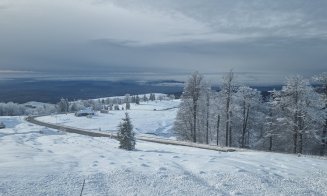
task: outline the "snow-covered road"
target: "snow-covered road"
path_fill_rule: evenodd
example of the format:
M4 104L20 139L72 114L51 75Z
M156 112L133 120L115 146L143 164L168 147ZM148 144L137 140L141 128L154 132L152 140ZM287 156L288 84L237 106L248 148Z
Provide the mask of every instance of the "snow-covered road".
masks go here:
M18 117L0 117L1 121L9 122L10 126L0 131L0 195L79 195L84 178L86 182L83 195L327 195L327 160L317 157L308 157L275 153L257 152L219 152L193 148L158 144L146 142L138 142L136 151L129 152L117 148L119 142L105 138L96 138L61 132L27 123Z

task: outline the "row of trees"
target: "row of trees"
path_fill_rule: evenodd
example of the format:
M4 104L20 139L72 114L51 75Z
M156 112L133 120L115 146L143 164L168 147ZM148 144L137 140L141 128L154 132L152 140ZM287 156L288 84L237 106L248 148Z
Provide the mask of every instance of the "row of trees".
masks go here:
M56 112L56 108L54 105L48 104L39 104L35 106L33 105L23 104L19 104L11 102L7 102L9 103L0 103L0 116L11 116L30 115L43 115L50 114Z
M131 96L128 94L124 97L109 98L93 100L94 99L74 101L70 101L67 99L61 98L57 104L42 104L42 103L34 105L24 104L19 104L11 102L5 103L0 103L0 116L8 116L31 115L46 115L59 112L60 113L75 112L87 108L91 108L95 110L99 111L105 107L114 109L114 107L119 105L126 104L126 109L130 109L130 103L140 104L140 102L152 101L156 100L156 95L151 93L149 96L145 95L142 96L136 95ZM159 96L158 99L163 99L162 96Z
M289 152L295 153L326 154L327 119L326 117L327 97L327 73L314 77L314 81L320 84L315 90L311 85L308 80L298 75L288 77L281 90L269 92L271 97L263 98L260 91L244 85L240 85L236 83L234 73L231 71L223 77L219 92L211 90L211 86L205 80L203 76L197 72L191 75L186 84L181 99L181 104L176 119L174 129L179 139L184 140L201 143L214 144L221 146L248 148L263 150Z
M143 96L126 94L125 97L121 97L109 98L93 100L93 99L86 100L82 100L70 102L69 101L68 99L61 98L61 99L56 105L56 107L59 113L75 112L86 108L91 108L94 110L99 111L103 109L110 110L115 110L118 108L119 111L119 106L117 105L121 105L125 104L125 107L128 111L130 108L130 103L133 103L140 104L140 102L154 101L156 98L155 94L150 93L152 94L148 95L150 96L144 95ZM160 95L159 98L161 97Z

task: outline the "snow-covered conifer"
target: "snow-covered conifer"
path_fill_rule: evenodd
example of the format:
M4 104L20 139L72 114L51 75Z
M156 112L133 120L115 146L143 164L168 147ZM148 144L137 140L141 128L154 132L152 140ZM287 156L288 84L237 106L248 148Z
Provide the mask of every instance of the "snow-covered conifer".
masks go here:
M133 131L133 126L132 124L129 116L128 113L125 113L125 118L123 118L121 123L119 125L118 134L117 136L120 143L119 149L120 148L128 150L134 150L135 148L136 141L135 138L135 134Z

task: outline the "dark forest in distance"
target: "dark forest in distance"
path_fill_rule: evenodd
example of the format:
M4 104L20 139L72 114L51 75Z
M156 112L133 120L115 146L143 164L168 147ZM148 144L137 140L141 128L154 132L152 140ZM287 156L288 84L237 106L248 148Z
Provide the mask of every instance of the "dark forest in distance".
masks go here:
M163 80L143 82L141 83L133 80L125 81L106 81L84 80L50 80L16 79L14 80L4 80L0 82L0 87L1 91L0 96L0 102L7 102L12 101L18 103L25 103L31 101L36 101L48 103L57 103L62 97L71 100L97 98L115 96L122 96L127 93L131 94L160 93L173 94L178 97L180 96L183 89L183 85L177 85L182 82L170 80ZM271 86L266 86L254 87L261 91L265 95L267 91L275 89L277 90L282 87L278 85Z

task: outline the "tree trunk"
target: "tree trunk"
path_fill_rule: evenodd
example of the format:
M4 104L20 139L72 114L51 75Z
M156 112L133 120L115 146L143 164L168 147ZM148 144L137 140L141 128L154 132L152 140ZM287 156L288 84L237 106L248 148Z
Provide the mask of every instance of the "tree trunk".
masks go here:
M229 136L229 118L227 114L226 125L226 129L225 127L226 131L226 136L225 145L228 146Z
M297 152L302 154L303 148L303 134L301 133L299 133L299 152Z
M320 155L323 156L326 154L327 140L327 120L326 118L322 134L322 138L321 145Z
M193 107L194 105L193 118L193 142L196 143L196 128L197 122L196 124L197 116L197 105L195 102L194 104Z
M298 122L298 112L295 112L294 117L294 123L293 138L293 153L296 154L297 152L297 148L298 132L299 125Z
M246 130L248 122L249 111L249 107L246 108L244 105L243 112L243 119L242 134L242 138L241 147L244 148L245 146L245 138ZM249 141L249 138L248 139Z
M293 152L294 154L297 153L297 132L293 133Z
M207 97L207 112L206 127L206 144L209 144L209 112L210 102L210 98L208 94Z
M241 140L241 147L244 148L245 138L245 122L246 110L245 101L243 101L243 121L242 125Z
M229 132L230 128L229 130L230 124L230 110L229 112L230 108L229 110L230 106L230 91L227 96L226 105L226 130L225 129L226 133L226 146L229 146Z
M269 151L272 151L273 141L272 136L270 136L269 139Z
M302 155L303 151L303 135L304 121L303 117L300 117L299 120L299 131L298 135L299 139L299 146L298 144L299 148L299 153L301 153Z
M218 115L217 124L217 131L216 129L217 133L217 147L219 144L219 133L220 119L220 115Z
M229 147L233 146L232 145L232 128L231 124L232 124L230 121L229 126ZM230 120L232 116L232 113L230 110Z

